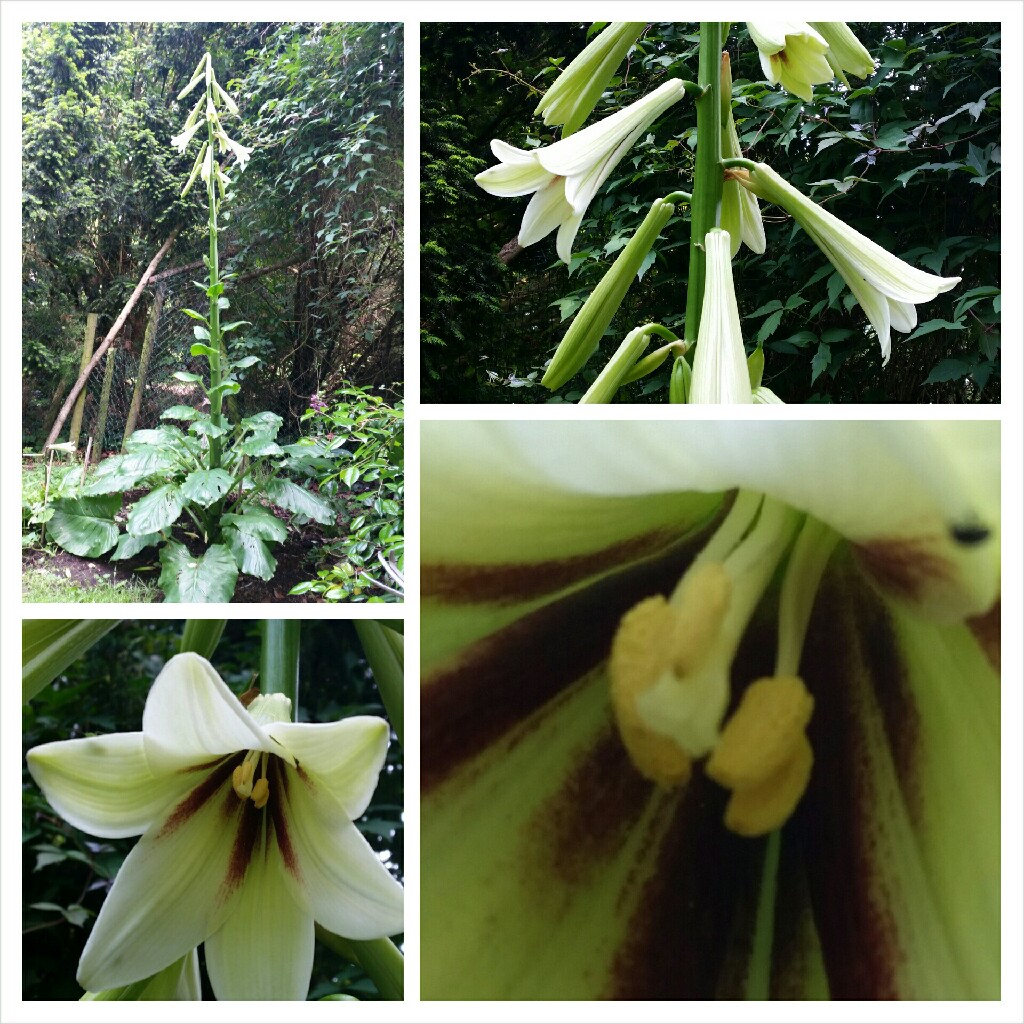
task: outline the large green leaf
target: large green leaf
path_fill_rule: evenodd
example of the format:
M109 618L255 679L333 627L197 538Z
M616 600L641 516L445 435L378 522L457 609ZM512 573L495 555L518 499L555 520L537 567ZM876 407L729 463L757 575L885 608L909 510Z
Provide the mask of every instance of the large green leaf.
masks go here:
M272 555L263 539L254 533L241 531L230 527L223 531L224 538L240 570L244 573L258 577L266 581L272 578L276 570L276 558Z
M156 476L163 477L173 464L173 458L165 451L155 447L147 447L124 455L113 456L101 462L89 479L81 493L86 495L110 494L138 487L151 477Z
M224 545L213 545L200 557L193 557L185 546L172 540L161 551L162 568L159 583L168 601L179 602L206 603L230 601L234 593L238 570L232 555Z
M281 541L285 540L287 536L287 526L279 519L265 510L246 507L241 515L230 513L226 514L221 517L222 526L231 526L244 533L249 533L264 540Z
M222 468L194 470L181 485L181 493L185 498L196 502L204 507L208 507L229 491L233 477Z
M129 452L139 451L150 445L168 447L176 447L185 440L185 436L179 428L167 424L163 424L157 428L136 430L129 438L125 446Z
M110 557L112 561L130 558L150 546L161 543L164 539L161 533L149 533L137 537L126 533L121 535L114 551Z
M182 489L172 484L166 484L150 492L135 504L128 520L128 532L134 536L139 537L148 534L161 532L173 524L182 513L184 502Z
M267 486L265 492L271 501L283 508L307 516L324 525L333 525L336 517L334 510L328 502L290 481L283 479L272 479Z
M245 418L241 422L242 428L246 430L257 430L262 433L269 433L275 437L283 422L282 416L269 411L264 411Z
M118 540L119 529L113 518L121 508L121 495L105 495L55 499L51 504L54 511L48 525L48 533L59 545L68 551L81 557L94 558L111 549Z
M237 445L237 450L251 457L270 456L284 454L282 449L271 436L264 433L259 433Z

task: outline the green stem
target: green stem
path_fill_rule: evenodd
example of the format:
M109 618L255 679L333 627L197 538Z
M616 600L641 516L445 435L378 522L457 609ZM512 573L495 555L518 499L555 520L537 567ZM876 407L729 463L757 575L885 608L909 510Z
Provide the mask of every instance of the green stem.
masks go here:
M738 157L724 159L721 164L725 168L742 168L753 171L757 170L758 166L757 162L749 159Z
M194 652L208 659L211 658L225 628L226 620L206 619L191 619L186 621L185 626L179 646L179 653Z
M297 719L298 707L297 697L298 691L299 645L301 624L298 619L283 620L264 620L261 624L262 637L259 676L260 691L265 694L282 693L292 701L293 716Z
M209 346L212 351L208 358L210 370L210 410L211 424L215 427L220 427L223 396L219 388L222 381L221 362L221 343L219 321L219 294L210 296L209 317ZM219 282L218 226L217 222L218 208L216 174L216 141L213 121L208 121L208 143L211 162L211 171L207 183L209 218L209 285L212 290ZM221 459L221 438L211 436L209 445L210 468L219 468ZM212 85L208 82L206 86L207 104L212 104Z
M392 941L386 938L361 941L346 939L329 932L317 923L315 929L316 938L333 951L344 958L361 966L372 979L384 1000L399 1001L404 1000L404 957Z
M702 88L702 96L696 101L697 121L697 146L693 198L691 206L691 230L685 334L686 341L694 342L697 338L704 293L706 260L704 241L707 232L718 225L722 194L720 107L720 68L723 30L721 22L700 23L698 83Z

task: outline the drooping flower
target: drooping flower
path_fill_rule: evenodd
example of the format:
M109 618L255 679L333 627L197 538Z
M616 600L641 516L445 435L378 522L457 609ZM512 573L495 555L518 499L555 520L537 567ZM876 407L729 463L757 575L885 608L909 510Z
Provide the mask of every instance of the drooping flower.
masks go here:
M732 240L731 255L737 255L742 241L753 252L761 254L765 252L766 242L763 224L756 197L742 188L736 181L730 177L724 181L721 207L720 226L729 232ZM732 83L730 57L726 51L722 53L720 78L721 84L721 149L723 158L735 158L743 156L732 110Z
M662 113L683 97L686 91L682 81L674 79L614 114L552 145L532 150L521 150L497 139L491 141L491 150L500 162L477 175L475 179L481 188L493 195L511 197L534 194L525 212L519 234L519 244L526 247L539 241L558 228L556 247L559 257L568 264L571 258L572 245L590 202L625 154Z
M715 228L705 235L706 266L705 289L700 323L693 364L693 373L688 400L694 404L724 403L752 403L752 394L731 269L731 244L729 231Z
M850 87L845 75L846 71L864 80L874 72L874 62L870 54L846 23L818 23L808 23L828 44L828 50L825 56L835 75L845 86Z
M565 67L547 90L536 108L535 114L543 114L545 126L563 126L563 139L576 132L589 116L619 64L645 27L645 23L611 22Z
M389 729L384 720L363 715L328 724L292 724L289 699L279 694L258 696L245 708L203 657L182 653L169 661L152 686L145 706L142 731L47 743L28 752L28 768L53 807L74 826L100 837L142 836L123 864L86 943L79 966L78 983L93 992L135 983L164 969L203 942L210 980L218 999L305 999L312 969L314 920L333 932L352 939L380 938L402 929L402 891L352 823L367 806L385 757Z
M765 77L772 84L780 84L788 92L810 102L813 98L813 85L830 81L834 75L826 56L829 48L825 39L807 23L781 21L768 23L746 23L751 38L758 50Z
M781 207L796 220L839 272L876 331L884 363L889 360L891 348L890 328L902 332L912 331L917 323L916 304L933 300L941 293L951 290L961 281L959 277L940 277L911 266L855 230L793 187L766 164L760 163L748 174L732 171L739 183L758 196Z
M974 422L501 422L424 423L422 443L422 997L429 999L998 998L1000 986L998 594L999 590L999 424Z

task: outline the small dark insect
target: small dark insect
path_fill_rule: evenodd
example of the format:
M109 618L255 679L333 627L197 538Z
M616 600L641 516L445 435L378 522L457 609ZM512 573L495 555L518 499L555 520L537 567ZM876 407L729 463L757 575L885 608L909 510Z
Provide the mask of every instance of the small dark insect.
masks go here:
M979 544L989 538L991 531L987 528L977 524L961 524L950 527L950 534L957 543L968 546Z

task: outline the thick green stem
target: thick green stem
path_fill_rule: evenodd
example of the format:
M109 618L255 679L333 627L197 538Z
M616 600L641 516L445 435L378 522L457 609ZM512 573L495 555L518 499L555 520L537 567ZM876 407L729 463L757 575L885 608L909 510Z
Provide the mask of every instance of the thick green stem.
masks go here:
M209 345L211 352L208 357L210 372L210 410L211 424L216 428L221 427L221 413L223 397L220 387L222 375L221 366L221 342L219 322L219 294L210 296L209 317ZM216 172L216 141L213 121L208 120L208 151L211 163L211 172L208 177L207 184L209 215L209 285L212 290L219 282L218 221L218 206ZM221 459L221 438L211 437L209 446L210 468L219 468ZM213 104L212 87L208 77L206 88L208 109Z
M720 70L723 30L721 22L700 23L698 82L704 92L696 102L697 120L697 146L693 195L691 207L691 227L686 318L684 336L687 341L694 342L697 338L704 293L706 259L704 239L707 232L718 225L723 187L721 159L720 104Z
M259 676L258 680L261 692L265 694L282 693L291 699L293 714L297 719L298 705L297 699L299 662L300 620L265 620L261 623L262 637Z
M226 624L226 620L208 619L191 619L186 621L185 626L179 646L179 653L192 652L210 659L220 639Z
M346 939L329 932L320 925L316 923L315 932L317 939L340 956L362 967L375 983L382 997L386 1000L401 1001L404 997L404 957L392 941L386 938L361 941Z

